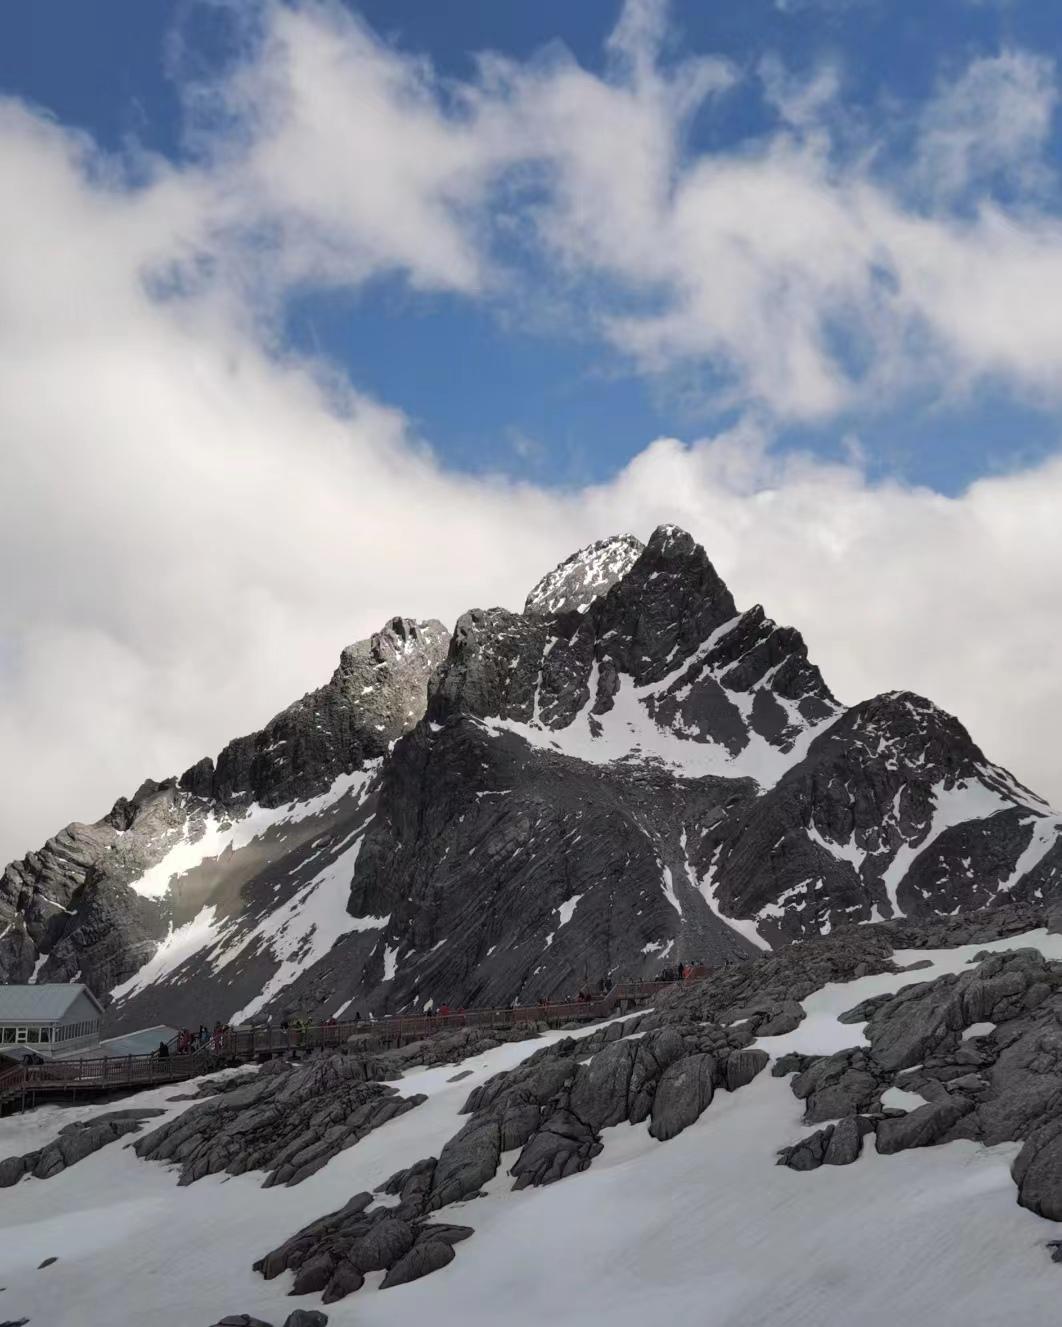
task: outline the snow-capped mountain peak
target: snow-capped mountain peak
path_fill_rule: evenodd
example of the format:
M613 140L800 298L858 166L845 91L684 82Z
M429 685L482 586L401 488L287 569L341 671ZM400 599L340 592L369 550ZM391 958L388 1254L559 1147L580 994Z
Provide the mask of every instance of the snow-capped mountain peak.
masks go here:
M900 915L931 916L1002 900L1024 903L1062 890L1062 824L1036 796L985 757L958 720L911 692L892 692L844 709L833 696L797 630L774 623L759 605L740 610L703 548L679 526L659 526L644 546L629 534L589 545L539 581L524 613L478 608L461 616L451 637L442 624L395 618L371 638L345 650L331 681L179 778L147 783L95 826L73 826L6 872L0 885L0 977L81 978L115 999L111 1018L123 1026L198 1020L204 1004L221 1017L275 1017L283 1010L328 1015L353 1004L367 1011L534 1000L682 960L729 964L790 939Z
M595 599L604 594L625 575L643 551L644 545L632 535L626 534L598 540L573 554L542 578L528 594L524 608L525 614L540 614L550 616L573 611L585 613Z

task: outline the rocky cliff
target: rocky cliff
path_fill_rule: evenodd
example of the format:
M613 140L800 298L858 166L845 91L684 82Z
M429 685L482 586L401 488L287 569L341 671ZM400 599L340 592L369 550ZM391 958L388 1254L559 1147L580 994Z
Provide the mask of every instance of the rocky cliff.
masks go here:
M110 999L117 1025L331 1013L537 1000L684 960L730 965L794 938L822 936L847 923L927 917L1008 901L1037 902L1056 894L1062 881L1062 824L1036 796L985 757L958 721L911 693L888 693L847 709L835 699L796 630L775 624L759 605L740 611L703 549L676 526L660 526L644 546L630 535L599 541L569 558L531 590L522 613L496 608L466 612L449 636L441 624L394 619L380 634L345 651L330 683L178 778L147 784L95 826L73 825L4 874L0 887L0 973L10 980L83 978Z

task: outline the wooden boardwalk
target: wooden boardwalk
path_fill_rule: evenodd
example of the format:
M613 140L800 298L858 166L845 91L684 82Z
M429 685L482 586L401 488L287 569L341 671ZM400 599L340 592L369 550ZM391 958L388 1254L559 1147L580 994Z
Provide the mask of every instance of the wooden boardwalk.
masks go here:
M151 1055L46 1061L39 1065L20 1065L0 1074L0 1113L36 1104L40 1098L66 1098L74 1101L92 1096L133 1091L143 1088L187 1080L221 1066L219 1058L204 1049L190 1054L166 1057Z
M191 1053L48 1061L39 1065L19 1065L0 1074L0 1113L33 1105L42 1099L67 1099L129 1092L148 1087L180 1082L218 1069L296 1051L343 1046L355 1039L351 1048L363 1053L392 1048L445 1032L467 1028L506 1030L541 1025L552 1027L597 1021L646 1005L672 982L622 982L598 998L573 1002L462 1011L445 1014L289 1026L235 1027ZM705 975L705 969L697 968L689 975L695 980Z

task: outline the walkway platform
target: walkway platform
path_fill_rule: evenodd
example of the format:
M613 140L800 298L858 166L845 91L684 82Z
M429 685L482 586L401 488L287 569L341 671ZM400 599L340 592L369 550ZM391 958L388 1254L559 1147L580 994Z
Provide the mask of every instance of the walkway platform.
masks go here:
M226 1030L216 1049L213 1043L187 1054L157 1055L158 1043L175 1035L173 1028L157 1027L109 1040L102 1056L19 1066L0 1074L0 1113L26 1108L48 1099L76 1100L95 1095L118 1094L185 1080L226 1067L312 1049L348 1047L360 1053L393 1048L449 1031L471 1028L505 1030L598 1022L647 1005L673 982L622 982L597 999L497 1009L477 1009L447 1014L303 1025L286 1028L245 1026ZM693 969L686 980L704 978L707 969ZM150 1053L134 1053L132 1049L146 1042L154 1048ZM118 1044L129 1044L129 1054L118 1053Z

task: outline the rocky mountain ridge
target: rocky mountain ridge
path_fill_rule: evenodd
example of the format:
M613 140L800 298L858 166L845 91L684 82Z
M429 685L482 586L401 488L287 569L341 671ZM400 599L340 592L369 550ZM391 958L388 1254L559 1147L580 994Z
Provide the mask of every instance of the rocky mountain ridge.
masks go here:
M0 879L0 978L86 979L112 1003L115 1025L275 1016L286 1010L319 1015L535 1000L619 977L649 974L678 959L728 965L798 937L815 937L845 925L1052 897L1062 881L1062 825L1043 802L986 758L959 722L911 693L889 693L846 709L833 696L796 630L775 624L759 605L741 612L702 548L677 526L660 526L644 546L630 535L596 542L549 573L529 594L524 612L472 609L453 628L397 618L370 640L348 649L330 683L178 778L145 785L95 826L71 826Z

